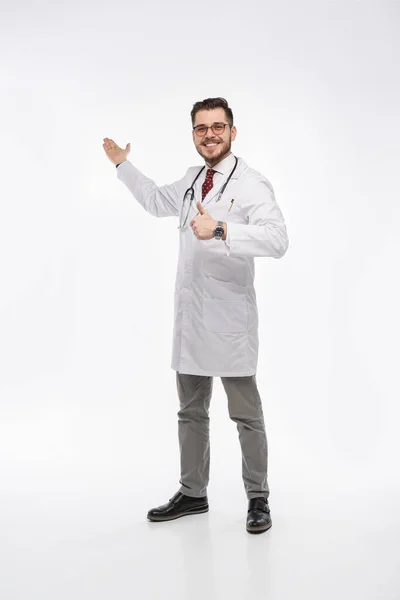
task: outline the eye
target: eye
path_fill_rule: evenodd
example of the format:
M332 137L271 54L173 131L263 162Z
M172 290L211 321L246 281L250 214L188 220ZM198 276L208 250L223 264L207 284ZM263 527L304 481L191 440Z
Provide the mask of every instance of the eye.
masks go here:
M215 125L214 123L213 129L215 133L222 133L224 131L225 127L225 125L224 124L216 123Z
M206 132L207 128L203 125L200 125L194 128L196 132L196 133L200 134L204 134Z

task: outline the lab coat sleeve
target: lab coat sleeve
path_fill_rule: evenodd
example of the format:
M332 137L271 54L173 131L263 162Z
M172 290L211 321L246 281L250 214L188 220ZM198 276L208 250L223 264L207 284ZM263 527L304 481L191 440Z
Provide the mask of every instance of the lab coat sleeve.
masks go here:
M264 178L258 180L249 192L248 200L244 204L243 209L248 223L239 223L226 221L227 225L227 236L225 242L226 255L254 257L266 257L281 258L285 253L289 244L286 226L282 213L275 199L273 188L268 180Z
M145 210L154 216L159 217L178 216L185 191L185 177L173 183L159 187L154 181L143 174L130 161L126 160L117 167L117 178L122 181Z

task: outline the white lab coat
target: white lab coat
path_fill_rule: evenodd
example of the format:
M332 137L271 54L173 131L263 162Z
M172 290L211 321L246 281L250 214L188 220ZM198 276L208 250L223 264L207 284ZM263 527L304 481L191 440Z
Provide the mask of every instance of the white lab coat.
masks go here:
M214 185L202 203L213 218L227 223L227 240L198 240L190 226L191 219L198 214L196 202L201 200L201 186L205 177L205 168L194 186L195 194L186 230L177 232L180 238L180 246L175 285L173 339L171 368L180 373L213 376L248 376L256 373L258 358L258 315L254 282L254 256L281 258L288 248L288 238L284 219L269 181L239 158L236 169L220 201L216 202L221 185ZM146 211L157 217L176 216L178 224L184 194L202 166L190 167L183 178L171 184L158 187L153 180L149 179L127 160L117 167L117 177L123 182ZM235 161L232 154L225 160L226 180ZM232 198L234 202L230 211Z

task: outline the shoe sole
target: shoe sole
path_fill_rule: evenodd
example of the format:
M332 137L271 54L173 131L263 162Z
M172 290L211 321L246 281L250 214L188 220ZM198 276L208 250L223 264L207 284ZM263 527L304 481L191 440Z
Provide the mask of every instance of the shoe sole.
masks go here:
M188 509L187 511L183 512L170 516L164 516L160 515L160 516L147 515L147 518L151 521L167 521L176 519L181 517L190 515L197 514L205 513L209 511L209 506L207 506L192 508L194 509Z
M272 527L272 520L271 522L264 526L260 526L256 527L246 526L246 530L250 533L262 533L266 531Z

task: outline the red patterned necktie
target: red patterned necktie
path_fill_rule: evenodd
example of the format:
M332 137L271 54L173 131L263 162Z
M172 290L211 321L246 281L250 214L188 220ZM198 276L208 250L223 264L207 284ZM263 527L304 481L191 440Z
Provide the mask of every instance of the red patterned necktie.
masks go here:
M202 201L203 201L205 197L212 188L213 186L213 176L216 171L212 169L208 169L206 173L206 176L204 181L202 185Z

